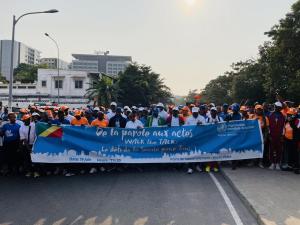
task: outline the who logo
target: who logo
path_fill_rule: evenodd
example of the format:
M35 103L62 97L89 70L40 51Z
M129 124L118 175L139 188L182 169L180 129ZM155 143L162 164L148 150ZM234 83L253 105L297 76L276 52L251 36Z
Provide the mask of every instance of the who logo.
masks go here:
M227 127L228 127L227 123L221 123L217 125L217 132L220 133L225 133L227 131Z

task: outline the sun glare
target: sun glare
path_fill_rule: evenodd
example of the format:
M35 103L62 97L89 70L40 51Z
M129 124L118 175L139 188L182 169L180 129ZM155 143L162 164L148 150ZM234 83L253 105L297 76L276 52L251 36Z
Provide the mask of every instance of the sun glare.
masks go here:
M190 6L193 6L196 2L196 0L185 0L186 4Z

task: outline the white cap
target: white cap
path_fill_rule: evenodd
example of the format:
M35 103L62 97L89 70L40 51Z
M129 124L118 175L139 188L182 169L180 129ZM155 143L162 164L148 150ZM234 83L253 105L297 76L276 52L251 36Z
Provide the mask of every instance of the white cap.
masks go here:
M193 107L192 109L192 113L199 112L199 108L197 107Z
M115 102L111 102L112 103L109 105L113 106L111 105L117 106L117 103Z
M213 103L208 104L213 107L215 107L215 104Z
M145 109L143 107L139 107L138 109L139 111L143 111Z
M132 106L132 109L136 110L138 108L136 106Z
M173 110L174 111L179 111L179 108L178 107L174 107Z
M213 107L209 110L214 111L212 110L217 111L217 108L215 107Z
M41 116L37 113L35 112L31 114L33 115L31 116Z
M278 107L282 107L282 103L278 101L277 103L276 101L274 105Z
M130 107L129 106L125 106L124 109L125 110L130 110Z
M130 108L126 110L128 111L126 112L130 112L131 114L132 110Z
M159 103L155 106L158 107L164 107L163 103Z
M96 107L92 110L96 111L100 111L100 108L98 107Z

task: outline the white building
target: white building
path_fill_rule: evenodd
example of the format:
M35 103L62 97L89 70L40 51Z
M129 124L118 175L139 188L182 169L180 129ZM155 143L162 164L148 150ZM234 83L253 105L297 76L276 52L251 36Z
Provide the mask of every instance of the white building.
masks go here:
M24 44L20 42L15 41L14 46L14 51L13 68L15 68L21 63L31 64L31 65L35 64L39 64L40 60L40 54L41 52ZM4 76L8 81L10 76L10 72L11 48L11 40L1 40L0 43L0 71L3 77Z
M57 58L41 58L40 63L41 64L45 64L50 69L57 69ZM59 59L59 68L62 69L67 70L69 66L69 63L63 60Z
M13 106L26 107L30 104L37 103L57 103L58 95L58 88L59 86L60 102L61 105L68 105L72 107L77 107L86 106L90 101L85 97L86 91L90 86L91 80L95 77L99 77L99 73L93 74L83 71L60 70L60 76L57 75L57 69L38 69L38 78L37 82L32 84L28 84L14 83L13 88ZM2 101L4 106L8 104L8 84L0 84L0 101Z
M73 54L71 55L75 58L70 65L70 69L91 72L97 72L115 76L120 72L124 72L127 66L132 63L132 57L130 56L126 56L110 55L106 54L102 55L92 54Z

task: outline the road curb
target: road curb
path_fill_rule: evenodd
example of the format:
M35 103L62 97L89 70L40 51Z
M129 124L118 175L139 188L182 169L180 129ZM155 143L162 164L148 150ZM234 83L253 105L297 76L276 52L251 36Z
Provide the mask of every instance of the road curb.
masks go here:
M226 181L237 195L240 200L242 201L245 206L250 212L254 217L259 225L267 225L263 220L260 215L255 209L251 203L248 200L240 191L233 182L227 174L221 169L220 171L222 175Z

